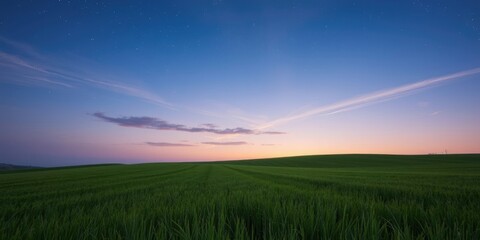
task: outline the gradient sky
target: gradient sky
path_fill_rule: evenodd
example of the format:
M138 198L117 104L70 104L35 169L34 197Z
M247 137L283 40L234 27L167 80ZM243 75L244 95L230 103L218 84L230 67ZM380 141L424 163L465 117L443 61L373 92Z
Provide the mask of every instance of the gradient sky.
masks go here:
M480 3L476 1L136 1L19 1L2 1L0 10L0 163L45 166L122 162L223 160L317 154L366 153L417 154L440 153L480 153Z

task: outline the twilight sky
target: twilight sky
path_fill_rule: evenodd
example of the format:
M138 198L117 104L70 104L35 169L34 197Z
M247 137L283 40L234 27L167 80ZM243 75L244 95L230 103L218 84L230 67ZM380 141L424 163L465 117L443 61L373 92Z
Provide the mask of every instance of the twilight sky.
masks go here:
M231 1L223 0L201 1L28 1L2 1L0 10L0 163L46 166L122 162L223 160L317 154L362 153L423 154L444 152L455 153L479 153L480 147L480 3L473 1Z

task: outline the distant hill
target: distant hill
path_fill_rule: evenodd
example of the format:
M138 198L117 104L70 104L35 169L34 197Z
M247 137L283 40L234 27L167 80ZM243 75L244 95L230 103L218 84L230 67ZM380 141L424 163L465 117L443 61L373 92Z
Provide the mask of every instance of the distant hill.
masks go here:
M10 164L0 163L0 171L18 170L32 169L39 168L39 167L30 166L14 165Z
M292 167L315 168L331 168L386 167L409 167L426 165L453 164L480 163L480 154L459 154L437 155L392 155L370 154L341 154L339 155L321 155L301 156L283 157L279 158L246 160L226 161L214 162L217 163L235 165L264 166L279 167Z

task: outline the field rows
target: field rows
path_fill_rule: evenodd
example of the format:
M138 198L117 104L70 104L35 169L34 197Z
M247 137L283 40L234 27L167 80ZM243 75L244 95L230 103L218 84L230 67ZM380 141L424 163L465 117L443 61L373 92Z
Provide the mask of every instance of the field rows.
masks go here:
M0 239L242 239L477 239L480 235L480 184L479 157L455 160L449 159L433 163L419 159L406 159L406 164L397 166L378 164L381 160L366 162L351 166L351 160L338 161L338 168L329 161L299 159L300 167L292 167L289 158L282 167L282 160L265 164L260 161L227 163L116 165L19 172L0 174Z

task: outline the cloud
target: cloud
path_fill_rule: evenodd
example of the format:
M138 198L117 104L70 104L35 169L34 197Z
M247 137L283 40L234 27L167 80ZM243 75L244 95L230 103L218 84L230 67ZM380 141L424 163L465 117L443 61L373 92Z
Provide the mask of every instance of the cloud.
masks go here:
M27 44L11 40L7 38L0 36L0 42L12 48L16 49L24 54L25 54L38 59L42 59L43 61L43 55L38 53L33 47Z
M211 145L215 145L228 146L232 146L245 145L248 143L243 141L238 141L236 142L202 142L202 144Z
M122 117L116 118L107 116L101 112L97 112L92 115L107 122L116 124L120 126L142 128L160 130L170 130L187 132L198 133L203 133L201 132L210 133L223 135L244 134L249 135L272 134L285 134L282 132L277 132L269 131L265 132L248 129L239 127L235 128L230 128L220 129L216 128L194 127L188 127L184 125L180 124L173 124L156 118L148 117Z
M60 86L65 87L71 87L75 85L97 88L137 98L154 104L173 109L175 106L157 95L147 90L116 81L108 80L96 73L85 71L77 66L79 64L68 64L69 61L60 61L41 54L32 47L26 44L13 41L0 36L0 42L9 47L11 51L0 51L0 69L2 72L0 79L16 83L30 83L33 85L43 84Z
M210 123L207 123L200 125L207 128L216 128L219 127L214 124Z
M195 145L187 144L174 143L162 142L146 142L144 143L151 146L162 147L190 147Z
M265 131L263 132L262 133L262 134L277 135L285 134L285 132L275 131Z
M362 96L349 99L332 104L318 107L298 114L277 119L261 125L256 128L260 130L269 128L301 119L316 115L327 115L347 111L365 106L369 104L385 101L404 96L418 90L438 85L438 84L477 74L480 73L480 67L472 69L438 77L432 78L394 88L372 93Z
M91 67L84 67L80 66L79 62L88 62L90 61L75 57L68 59L59 59L40 52L32 46L0 36L0 77L0 81L5 81L11 83L36 87L40 86L45 87L62 87L69 88L80 87L100 89L136 98L168 109L179 110L219 118L237 119L247 123L256 125L261 122L254 122L249 118L227 113L215 113L198 109L169 102L151 91L119 81L125 79L121 76L108 73L109 78L93 71ZM213 126L203 126L201 127L216 128Z
M43 77L38 77L34 76L28 77L30 76L26 76L26 78L31 78L29 79L37 80L39 81L48 83L65 87L69 88L73 88L73 86L69 84L62 82L57 81Z

